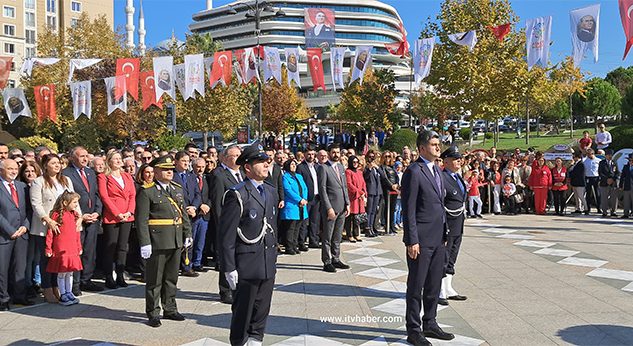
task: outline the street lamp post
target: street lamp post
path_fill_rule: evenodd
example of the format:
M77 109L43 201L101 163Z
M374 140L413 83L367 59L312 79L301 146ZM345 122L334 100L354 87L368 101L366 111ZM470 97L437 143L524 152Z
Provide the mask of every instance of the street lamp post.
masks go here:
M257 51L257 59L261 58L259 53L261 29L260 28L262 12L274 13L276 17L284 16L286 14L280 9L275 11L271 5L266 1L255 0L253 6L246 3L242 3L250 10L245 15L246 18L254 18L255 22L256 47ZM263 92L262 87L263 82L260 77L258 81L258 139L262 141L263 127L263 123L262 119L263 113L262 107L263 105L262 96ZM233 4L228 11L229 14L238 14Z

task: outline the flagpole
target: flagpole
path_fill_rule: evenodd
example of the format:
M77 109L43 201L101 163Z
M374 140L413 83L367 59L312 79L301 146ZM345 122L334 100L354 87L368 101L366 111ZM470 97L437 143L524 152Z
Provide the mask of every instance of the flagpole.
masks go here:
M413 130L413 125L412 104L412 97L413 75L413 63L411 58L410 63L410 78L409 99L408 109L409 117L409 128Z

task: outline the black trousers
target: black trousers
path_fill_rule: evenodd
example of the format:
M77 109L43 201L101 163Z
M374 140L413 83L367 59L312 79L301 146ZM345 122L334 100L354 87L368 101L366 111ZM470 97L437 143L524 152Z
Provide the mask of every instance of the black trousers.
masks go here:
M28 240L20 237L5 244L0 244L0 303L7 303L11 298L16 299L24 299L26 291L26 282L25 278L26 270L26 256L28 249Z
M136 273L144 275L146 261L140 256L140 246L137 232L135 227L133 226L129 237L128 244L128 250L126 264L126 270L130 273Z
M250 337L263 342L266 323L270 310L271 303L274 284L274 278L265 280L261 280L241 279L240 277L232 306L232 316L230 330L230 341L231 345L244 345Z
M83 269L80 273L79 271L73 273L73 287L78 288L81 283L85 283L92 279L96 264L97 236L99 229L99 222L89 224L83 223L83 231L81 232L82 254L81 256Z
M566 190L564 191L560 191L552 190L553 198L553 203L555 208L555 212L558 214L560 213L564 213L566 204L565 196L566 194Z
M355 238L360 236L360 229L361 225L357 222L356 215L358 214L350 214L346 219L346 223L345 227L346 231L346 234L348 238Z
M304 219L301 224L299 234L299 244L303 244L307 241L312 245L317 245L319 244L321 229L320 196L317 196L308 202L307 209L308 207L308 219Z
M455 237L451 236L447 237L446 254L447 260L445 274L455 275L455 265L458 255L462 240L462 235L460 235Z
M368 198L367 203L367 207L366 209L368 217L368 228L375 230L374 226L377 216L381 196L379 195L369 195Z
M146 284L146 313L149 318L158 317L161 311L160 306L161 304L164 313L168 314L177 312L176 297L179 268L181 253L182 249L159 250L153 250L151 257L147 260L145 276Z
M383 213L385 229L387 226L387 220L389 223L389 228L390 232L395 232L395 211L397 196L396 194L391 194L385 193L383 194L384 204L384 215Z
M281 225L285 235L285 242L286 250L293 250L298 248L299 229L302 222L302 220L282 220Z
M104 234L103 233L104 249L103 258L104 256L103 266L104 274L108 277L112 271L112 264L116 263L116 272L121 273L124 271L127 259L128 245L129 236L132 224L131 222L120 222L122 223L110 224L103 224Z
M57 273L49 273L46 269L48 265L49 259L45 254L46 240L46 236L38 236L30 235L35 238L36 246L35 253L39 255L39 261L41 281L41 288L45 289L48 288L57 287Z
M420 253L415 260L411 259L407 253L407 263L409 272L407 279L406 304L406 314L405 312L407 334L417 333L429 328L437 326L436 320L438 299L441 288L441 281L444 273L445 255L446 248L441 245L434 247L420 247ZM424 315L421 321L420 314L423 302L424 309Z
M597 211L601 210L600 209L600 199L599 186L598 188L599 182L599 177L586 177L586 192L587 210L590 211L592 204L596 207Z

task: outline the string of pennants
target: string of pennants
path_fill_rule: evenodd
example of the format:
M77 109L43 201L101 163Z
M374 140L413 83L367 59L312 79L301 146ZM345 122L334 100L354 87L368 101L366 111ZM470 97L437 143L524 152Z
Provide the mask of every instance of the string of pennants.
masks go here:
M118 109L127 114L127 99L128 95L138 102L140 83L143 111L154 105L162 109L162 102L164 93L175 100L177 87L185 101L196 96L196 92L203 97L205 93L205 70L208 76L209 87L213 89L219 84L226 86L230 84L234 72L240 84L244 85L254 82L268 82L272 80L282 83L282 67L280 50L276 47L259 46L239 50L216 52L213 57L204 58L203 54L186 55L182 64L174 65L172 56L153 57L153 71L140 71L140 58L117 59L115 76L103 79L106 88L108 115ZM297 87L301 88L299 69L300 59L305 56L315 92L319 89L326 91L322 52L321 48L309 48L306 53L298 47L284 49L286 71L290 87L294 81ZM99 64L104 59L70 59L68 82L73 103L73 116L76 121L82 114L91 119L92 113L92 80L73 82L74 72ZM4 89L2 93L6 113L11 123L20 116L31 117L32 113L22 88L5 88L13 57L0 57L0 89ZM57 122L55 99L55 84L47 84L33 87L34 96L39 123L46 119ZM330 65L334 90L345 87L343 76L343 62L346 54L351 52L346 47L335 47L330 51ZM358 46L352 69L351 83L357 80L362 84L366 69L371 61L372 46ZM20 73L30 78L34 67L54 65L61 60L57 58L31 58L25 60ZM263 80L260 74L260 64L263 71Z

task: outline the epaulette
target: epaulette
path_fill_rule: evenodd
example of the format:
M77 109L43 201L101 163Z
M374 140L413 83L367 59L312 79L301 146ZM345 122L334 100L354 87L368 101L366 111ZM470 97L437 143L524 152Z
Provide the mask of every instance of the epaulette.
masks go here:
M151 188L155 186L155 182L151 182L149 183L145 183L143 186L144 189L148 189Z
M181 188L183 187L179 184L173 181L171 181L171 184L177 187Z

